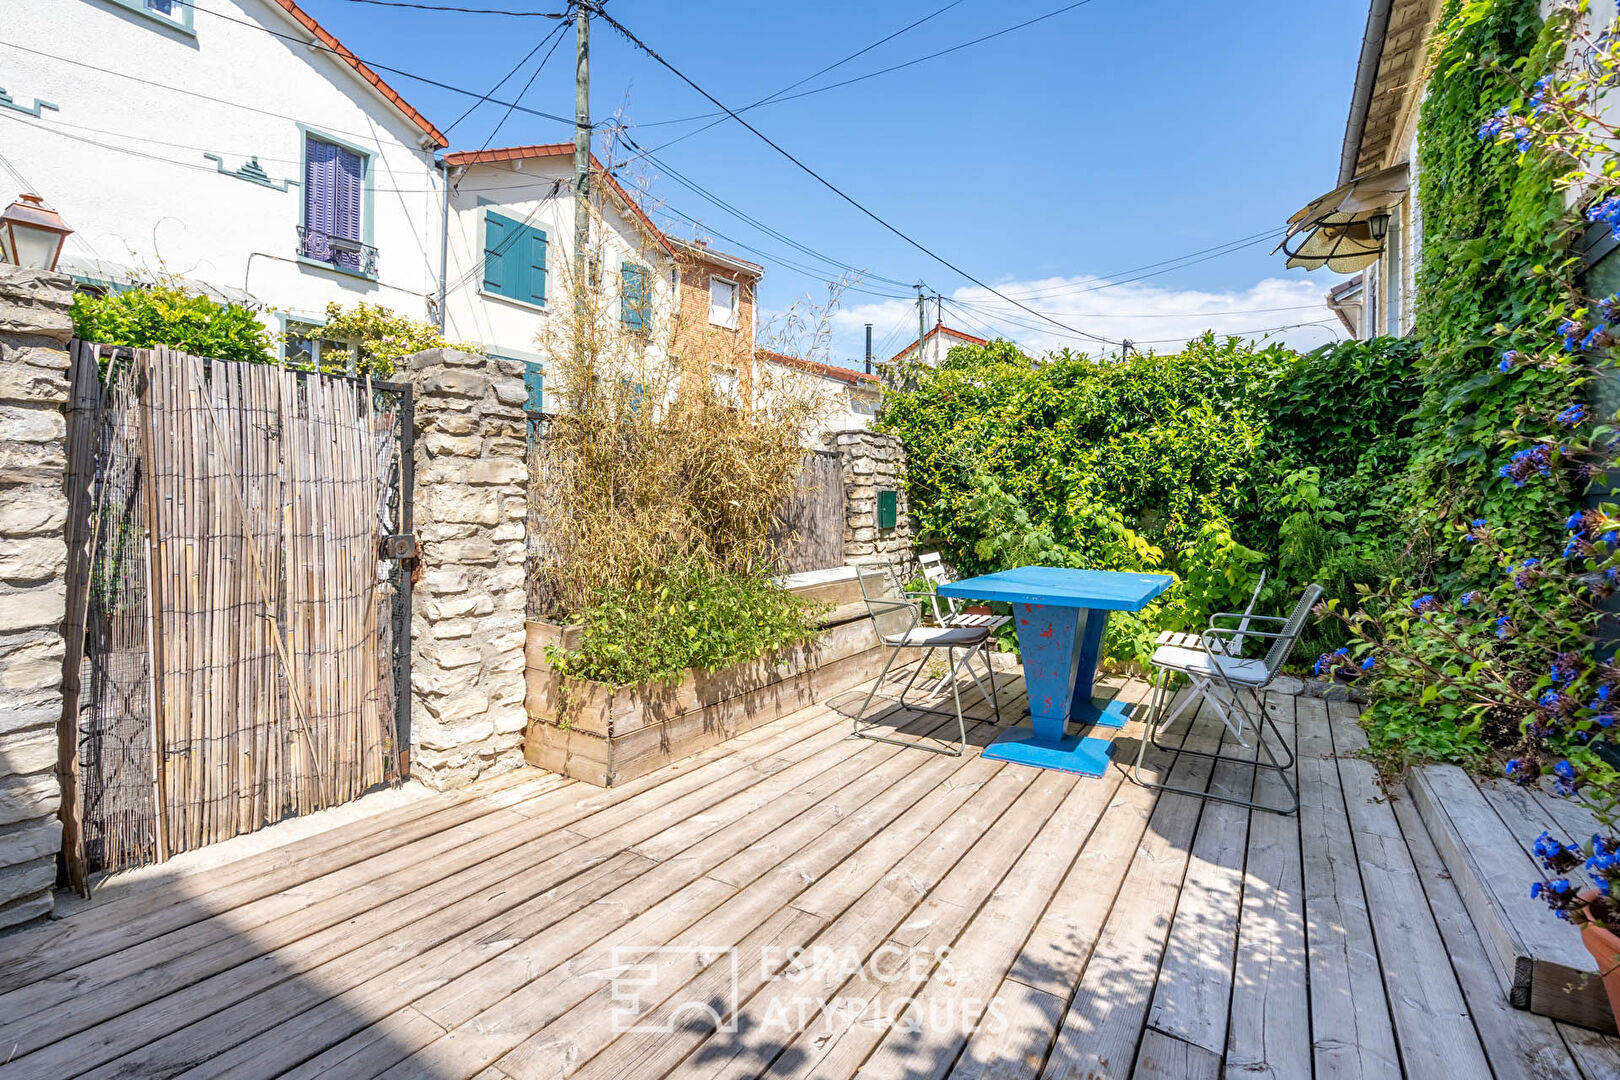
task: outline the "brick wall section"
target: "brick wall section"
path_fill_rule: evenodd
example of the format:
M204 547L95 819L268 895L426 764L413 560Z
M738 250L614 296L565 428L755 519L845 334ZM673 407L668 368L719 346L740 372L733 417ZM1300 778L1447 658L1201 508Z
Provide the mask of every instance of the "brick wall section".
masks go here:
M57 814L61 791L55 774L64 644L60 630L65 611L66 433L64 410L68 395L71 282L65 277L0 264L0 928L50 912L61 830Z
M671 352L682 365L681 379L684 387L696 391L710 376L709 366L715 363L738 370L739 396L743 402L752 401L755 309L757 281L732 269L708 262L695 256L683 255L677 264L680 277L679 300L671 343ZM710 285L711 274L739 283L738 326L735 331L709 323ZM697 388L690 386L690 380L699 380Z
M861 430L850 430L830 434L825 437L826 448L837 451L841 458L845 493L845 562L850 565L877 560L887 561L898 568L904 580L916 573L914 523L910 515L905 483L905 451L898 437ZM877 524L878 493L881 489L898 492L896 526L891 529L878 529Z
M524 389L521 363L444 350L429 350L404 359L397 376L415 386L415 527L420 546L419 574L413 595L412 720L412 776L438 789L463 785L481 776L521 766L524 725L524 578L526 487Z

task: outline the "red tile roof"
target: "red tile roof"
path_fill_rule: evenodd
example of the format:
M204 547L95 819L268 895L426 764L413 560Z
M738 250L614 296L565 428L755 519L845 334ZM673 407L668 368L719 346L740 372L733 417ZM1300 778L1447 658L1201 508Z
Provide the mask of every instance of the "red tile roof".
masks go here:
M936 323L935 327L929 330L927 336L932 336L937 333L943 333L966 343L974 345L984 345L989 344L988 340L945 326L941 323ZM899 360L913 351L918 349L919 341L915 340L902 349L891 358L891 362Z
M806 359L767 349L760 349L756 352L763 359L848 383L852 385L866 385L875 388L879 381L877 376L839 366Z
M407 102L378 75L292 0L274 0L277 4L329 49L350 65L358 74L374 87L409 119L434 141L437 147L442 148L448 145L448 138L421 113Z
M575 149L573 142L566 143L538 144L503 148L454 152L444 155L443 162L452 167L490 164L531 159L571 156ZM641 207L607 170L593 153L591 159L593 170L604 178L619 198L654 236L662 247L674 258L678 255L664 233L654 224Z

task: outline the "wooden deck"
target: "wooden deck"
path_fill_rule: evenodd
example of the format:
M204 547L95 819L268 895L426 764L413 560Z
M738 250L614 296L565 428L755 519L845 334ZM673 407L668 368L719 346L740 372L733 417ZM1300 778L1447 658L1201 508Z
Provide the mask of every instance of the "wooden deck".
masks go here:
M1508 1007L1481 941L1409 801L1384 801L1365 762L1343 755L1361 745L1352 706L1276 696L1268 704L1298 751L1303 811L1290 819L1136 787L1117 770L1089 779L848 738L847 696L761 727L686 761L607 792L531 770L398 807L207 870L154 874L63 918L0 937L0 1077L88 1076L608 1078L717 1077L1244 1077L1586 1078L1620 1077L1620 1042ZM1179 784L1248 793L1251 771L1181 758L1172 776ZM925 740L938 719L894 714L893 722ZM995 733L980 702L970 740L980 746ZM1208 748L1220 726L1198 719L1189 738ZM717 1032L700 1005L731 1021ZM1117 734L1130 754L1140 727Z

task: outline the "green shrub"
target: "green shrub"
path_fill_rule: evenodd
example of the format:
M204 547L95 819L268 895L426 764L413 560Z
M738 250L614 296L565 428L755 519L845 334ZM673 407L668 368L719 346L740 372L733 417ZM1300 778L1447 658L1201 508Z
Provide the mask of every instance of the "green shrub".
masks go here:
M1114 662L1145 662L1159 628L1201 629L1211 612L1246 607L1262 569L1273 577L1262 603L1278 608L1309 580L1321 579L1342 598L1354 597L1354 584L1393 571L1390 518L1397 513L1412 414L1420 395L1415 344L1387 339L1329 346L1302 357L1284 348L1204 336L1176 355L1139 355L1106 364L1064 352L1035 363L1005 342L953 349L939 371L912 365L888 396L878 423L907 444L910 504L922 536L967 575L1030 564L1173 572L1178 584L1142 613L1112 618L1106 656ZM1323 640L1343 640L1344 628L1330 624Z
M83 293L74 294L71 309L75 336L85 341L138 348L169 347L202 357L253 363L269 363L274 358L270 339L254 312L234 304L220 304L204 296L191 295L169 284L146 289L132 289L99 297Z
M804 642L815 634L821 612L768 579L715 567L700 559L675 557L662 567L625 587L601 589L579 618L583 628L580 649L570 652L553 649L547 659L566 675L618 685L635 685L680 679L688 668L718 669Z

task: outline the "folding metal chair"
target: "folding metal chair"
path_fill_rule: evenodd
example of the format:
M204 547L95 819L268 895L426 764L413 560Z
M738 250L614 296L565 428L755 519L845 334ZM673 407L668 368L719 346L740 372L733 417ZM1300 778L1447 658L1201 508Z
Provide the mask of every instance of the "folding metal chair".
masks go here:
M1000 627L1011 621L1010 617L964 610L962 602L956 598L939 596L936 587L953 580L938 551L919 555L919 563L926 585L926 596L935 622L938 626L950 628L986 628L990 633L977 650L987 670L992 666L987 650L990 639ZM962 655L947 673L928 690L928 699L941 696L956 678L958 666L968 665L974 650L964 650ZM971 677L972 671L969 665L968 670Z
M1253 617L1253 612L1264 588L1268 574L1263 570L1239 623L1237 634L1228 640L1218 640L1212 643L1212 647L1224 655L1241 657L1246 634ZM1169 646L1195 650L1201 648L1201 634L1187 631L1163 631L1157 636L1155 661L1157 667L1157 647ZM1198 700L1198 695L1187 695L1162 722L1161 727L1167 727L1174 722L1189 705ZM1160 666L1154 689L1158 692L1158 681L1170 678L1173 670L1180 671L1171 667ZM1247 746L1242 737L1242 719L1240 718L1238 731L1234 732L1242 745Z
M1154 680L1147 722L1132 771L1132 780L1144 786L1286 815L1297 813L1299 806L1297 788L1287 774L1296 759L1266 709L1262 695L1287 660L1302 633L1309 613L1324 592L1319 585L1308 585L1287 618L1243 613L1216 613L1194 648L1167 644L1157 648L1151 662L1159 671ZM1206 791L1145 780L1141 771L1148 744L1177 758L1184 754L1275 771L1289 796L1289 802L1281 807ZM1170 678L1176 672L1191 679L1193 691L1187 699L1207 701L1242 747L1249 747L1242 734L1246 720L1254 725L1257 753L1250 759L1163 745L1157 740L1172 719L1185 709L1187 700L1172 714L1166 715ZM1234 647L1240 638L1268 639L1270 646L1263 659L1243 659ZM1281 762L1266 737L1268 728L1286 760ZM1282 624L1275 630L1253 629L1255 623ZM1227 701L1223 704L1217 688L1226 690ZM1252 700L1258 719L1249 711ZM1229 709L1240 714L1235 721Z
M879 643L891 651L879 676L853 721L853 734L858 737L909 746L958 757L965 751L966 734L958 681L952 678L950 687L954 704L954 712L923 708L907 702L907 695L935 649L945 649L952 674L963 666L1000 721L993 668L985 657L988 691L966 661L973 651L981 651L991 631L986 627L922 627L921 603L926 597L907 594L899 588L896 573L887 563L868 563L857 566L858 581ZM960 741L955 751L870 732L874 724L865 718L873 700L903 648L923 649L923 655L899 694L899 707L924 714L957 719ZM957 650L965 650L961 660L956 659Z

